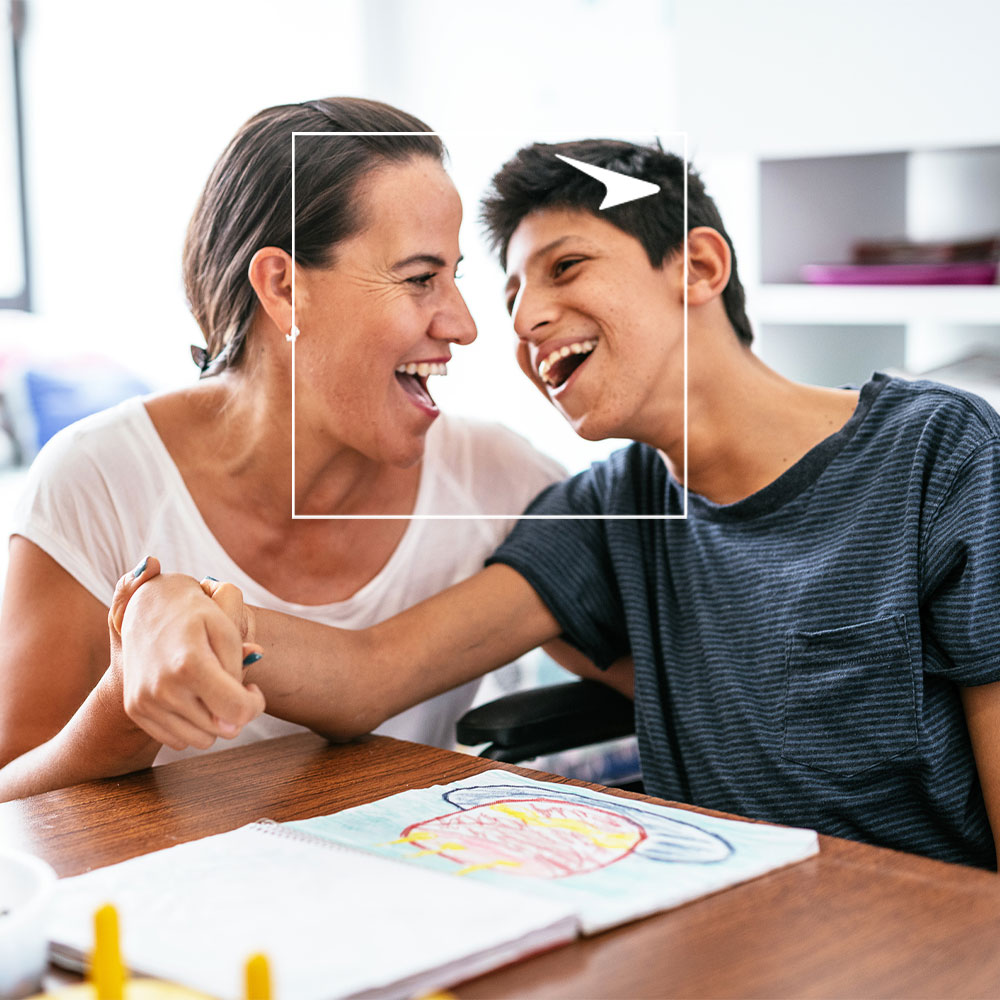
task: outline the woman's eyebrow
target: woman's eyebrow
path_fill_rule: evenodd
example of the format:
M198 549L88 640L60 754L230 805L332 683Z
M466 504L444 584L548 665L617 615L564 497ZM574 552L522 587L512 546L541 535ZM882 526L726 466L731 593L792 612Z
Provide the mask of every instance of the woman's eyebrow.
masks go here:
M423 264L430 267L439 268L444 268L448 265L443 258L435 254L417 253L409 256L393 264L390 268L395 271L403 269L414 264ZM464 259L461 255L456 262L456 266Z

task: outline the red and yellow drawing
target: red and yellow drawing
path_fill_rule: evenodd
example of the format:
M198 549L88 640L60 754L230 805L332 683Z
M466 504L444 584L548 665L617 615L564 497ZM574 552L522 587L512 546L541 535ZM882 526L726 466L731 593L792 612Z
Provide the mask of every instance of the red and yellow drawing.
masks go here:
M409 843L419 847L421 855L432 853L461 864L460 875L477 870L502 868L511 874L547 878L558 878L593 871L619 860L631 852L646 836L643 827L629 818L592 805L541 798L527 800L500 800L416 823L405 829L396 843Z
M509 785L469 786L449 789L441 798L456 810L408 825L391 844L418 848L404 856L409 860L437 856L461 866L455 872L463 875L486 870L513 875L552 879L591 873L633 856L649 861L668 863L709 864L724 861L734 850L721 836L699 828L695 823L669 817L635 805L626 799L609 804L606 795L600 805L584 789L552 788L540 794L535 788Z

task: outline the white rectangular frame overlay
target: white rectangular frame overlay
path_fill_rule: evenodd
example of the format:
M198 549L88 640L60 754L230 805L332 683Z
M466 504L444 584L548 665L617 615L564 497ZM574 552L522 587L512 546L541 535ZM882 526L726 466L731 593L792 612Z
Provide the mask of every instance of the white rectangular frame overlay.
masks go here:
M295 410L295 349L296 337L289 333L286 338L291 344L292 355L291 360L291 440L292 502L291 515L293 520L507 520L515 519L532 520L687 520L688 514L688 251L685 239L683 266L683 439L684 497L682 514L643 515L581 514L559 514L547 515L518 513L506 514L444 514L374 515L298 514L295 509L295 451L296 433ZM294 263L296 256L296 221L295 217L296 169L295 143L298 136L427 135L438 135L438 132L366 132L292 131L291 136L291 207L292 221L291 254ZM684 172L683 193L683 232L688 232L688 133L684 131L654 133L666 136L679 136L682 140ZM295 267L292 271L292 330L297 328L295 312ZM460 133L465 136L485 133Z

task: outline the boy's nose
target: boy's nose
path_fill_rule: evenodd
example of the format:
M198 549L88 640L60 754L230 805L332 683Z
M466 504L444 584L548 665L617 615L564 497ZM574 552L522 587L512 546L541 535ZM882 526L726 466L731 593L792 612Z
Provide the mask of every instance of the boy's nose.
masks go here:
M550 297L522 286L515 300L512 312L515 332L521 339L531 341L545 335L544 328L555 319L557 311Z

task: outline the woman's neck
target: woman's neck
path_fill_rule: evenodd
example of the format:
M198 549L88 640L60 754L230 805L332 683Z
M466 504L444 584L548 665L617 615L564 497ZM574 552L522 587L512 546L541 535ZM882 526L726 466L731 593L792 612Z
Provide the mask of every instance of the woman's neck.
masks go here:
M296 514L321 514L412 513L420 467L399 469L374 460L310 427L303 417L297 423L293 454L290 393L287 387L262 384L262 380L237 370L209 378L188 389L154 398L147 406L154 425L189 486L200 483L203 492L211 492L222 502L256 510L266 517L285 518L292 509L293 491Z
M147 410L211 535L246 574L278 598L310 606L346 600L372 579L386 565L407 529L406 520L292 518L292 459L289 400L261 391L259 384L247 384L240 373L212 377L191 388L157 397L147 403ZM327 454L299 453L295 468L297 514L320 514L413 513L420 483L420 465L405 469L374 463L350 449L329 447Z

